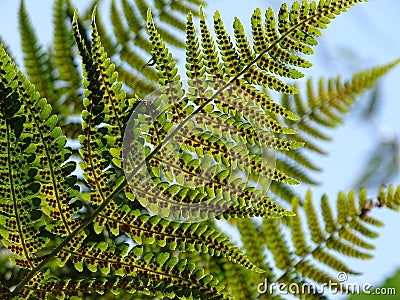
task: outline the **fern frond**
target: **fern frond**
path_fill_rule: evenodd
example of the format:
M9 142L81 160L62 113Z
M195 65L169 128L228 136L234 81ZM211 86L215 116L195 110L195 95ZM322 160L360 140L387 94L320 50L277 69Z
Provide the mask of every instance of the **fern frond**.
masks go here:
M199 11L200 29L196 29L193 18L201 1L159 0L112 1L110 9L113 35L108 35L95 10L90 16L90 31L73 10L69 0L56 0L54 8L54 51L45 52L40 49L22 2L20 9L21 34L25 40L26 64L32 83L21 74L1 46L0 53L0 175L0 225L1 243L13 252L12 262L28 271L11 293L0 288L0 297L19 298L84 298L93 293L133 294L141 299L212 299L255 298L262 278L282 283L337 282L330 272L335 271L358 274L342 261L341 255L368 260L374 247L370 240L378 235L371 228L384 225L370 214L371 209L384 206L398 211L400 204L400 188L381 189L376 200L370 200L364 191L338 194L335 210L324 195L320 211L315 209L309 191L303 202L288 186L301 182L316 183L303 169L320 170L299 148L305 144L307 149L322 153L316 140L329 141L329 136L318 127L336 127L356 96L400 61L356 75L348 83L333 80L320 84L318 93L308 84L308 103L304 102L290 81L303 77L299 69L312 66L303 55L311 55L322 30L338 15L362 0L295 1L291 7L284 3L277 14L268 8L263 19L260 9L253 12L251 38L247 36L240 20L235 17L233 38L229 35L218 11L214 14L212 31L208 28L203 12ZM82 176L78 181L84 191L78 195L77 179L70 175L76 165L69 161L72 151L65 147L67 138L63 135L49 103L54 103L54 113L60 113L74 106L69 115L82 111L82 122L60 121L68 137L79 135ZM217 219L226 218L239 229L244 249L238 249L211 221L203 222L210 217ZM186 65L187 85L182 84L177 64L166 43L186 48ZM291 212L264 195L269 187L273 193L291 204ZM75 66L72 34L82 59L83 77ZM177 33L186 30L186 43L181 42L181 36L168 32L162 24L171 25ZM323 296L313 289L309 294L295 295L306 299L319 299ZM284 95L280 104L269 96L269 89ZM158 85L159 93L140 99ZM279 299L280 295L266 294L258 298ZM72 32L64 21L67 17L72 19ZM148 62L141 55L144 50L152 56ZM262 217L261 226L254 220L248 217ZM132 91L130 96L121 90L126 87ZM280 153L275 164L273 151ZM100 2L93 0L90 11ZM180 16L187 13L186 24ZM122 62L117 67L110 60ZM83 96L79 81L83 79ZM41 83L39 73L46 79Z
M226 121L238 132L228 135L236 142L244 138L248 144L260 147L269 147L273 149L285 151L297 148L302 144L296 142L292 143L270 136L269 132L264 130L255 130L248 120L243 121L242 117L257 121L260 126L271 127L273 131L292 135L293 131L280 125L274 118L266 116L259 105L273 113L278 113L288 118L296 119L294 115L274 102L266 95L260 92L249 83L241 79L237 79L232 83L236 84L232 88L222 79L229 80L229 76L237 76L240 69L239 58L234 49L218 13L214 17L214 27L217 37L217 42L220 52L217 51L205 21L202 11L200 11L201 50L191 16L188 16L187 25L187 62L186 67L189 78L190 91L187 95L188 100L199 106L185 112L185 101L179 84L171 88L166 88L168 100L171 105L172 123L179 123L178 128L182 128L189 119L200 111L211 112L205 119L207 125L203 127L203 117L196 117L196 126L200 126L203 131L210 131L216 140L220 139L217 134L222 125L221 119ZM160 78L160 84L164 87L178 80L176 65L149 14L148 29L151 43L153 48L152 52ZM249 169L250 174L256 178L268 178L286 183L293 184L298 183L279 170L263 165L264 161L259 155L249 154L249 163L240 159L234 159L234 165L241 170ZM173 169L179 170L177 161L169 164L155 153L163 146L161 142L171 124L166 123L163 114L163 121L158 121L158 130L152 129L152 134L157 133L149 142L154 144L155 150L149 155L152 159L153 172L152 176L160 177L158 164L167 166L172 172L167 178L172 178ZM236 192L230 196L246 203L247 198L241 199L240 191L247 187L237 180L234 187ZM251 211L231 211L235 214L264 214L259 210ZM208 77L214 81L212 89L200 81ZM202 145L202 149L214 148L206 139ZM214 149L211 154L216 161L221 162ZM175 188L174 194L187 194L183 190ZM171 153L165 152L162 156L171 160ZM228 151L223 154L225 158L229 157L229 146ZM216 182L220 191L223 184ZM243 98L250 101L255 101L244 104ZM191 147L200 141L191 141ZM188 159L187 164L192 164L195 162ZM234 152L241 153L237 146ZM193 115L187 114L194 110ZM199 191L199 196L205 193ZM223 131L229 130L225 126ZM197 154L204 155L203 151ZM219 110L215 112L215 106ZM223 161L229 163L229 160ZM135 186L139 186L136 182ZM163 200L157 196L159 200ZM242 205L239 209L243 209Z
M240 272L245 279L246 284L247 288L243 287L242 290L249 295L246 299L254 299L256 295L256 289L248 287L255 287L266 280L270 282L274 281L275 274L273 272L271 267L267 261L265 256L264 245L260 241L259 235L260 233L260 229L255 223L252 219L241 219L237 221L238 229L240 233L242 243L247 255L259 266L266 272L260 274L245 272ZM232 290L235 291L239 287L232 287ZM234 268L228 265L224 268ZM240 299L244 299L243 297L237 296L239 300ZM240 285L244 283L235 282ZM240 289L237 293L240 295ZM228 282L232 283L231 282L228 278ZM230 278L228 272L227 276Z
M262 228L264 240L265 243L272 253L273 254L276 267L283 270L287 270L291 264L291 257L289 249L283 235L280 231L280 226L279 221L274 219L272 220L264 219L262 224Z
M81 77L78 72L74 59L74 55L73 51L74 41L70 26L66 25L67 15L67 8L65 0L57 0L54 5L54 19L53 21L55 30L54 31L54 62L58 70L58 79L68 84L66 88L72 94L71 97L75 94L75 98L79 99L66 100L66 104L73 104L78 107L73 110L76 112L81 110L80 104L81 100L77 91L81 86Z
M65 147L66 139L61 133L61 128L56 126L57 117L51 114L51 106L35 90L34 86L24 77L1 47L0 51L1 75L1 93L2 151L1 149L3 179L2 184L2 195L0 207L3 218L1 218L1 232L4 239L3 243L16 255L14 259L17 264L25 268L33 268L40 260L40 255L35 255L39 251L43 251L49 241L49 237L41 237L39 233L43 228L57 235L66 236L80 223L72 218L79 208L72 201L79 189L74 185L77 179L69 174L75 169L75 164L71 162L65 163L72 152Z
M319 268L316 264L322 264L338 272L344 272L348 274L359 274L344 263L339 257L343 255L360 259L369 259L373 257L369 252L375 248L365 238L376 238L377 234L371 233L370 229L366 227L365 223L371 224L368 215L370 210L381 205L394 210L399 210L400 188L391 186L387 189L382 188L376 200L367 200L366 190L361 190L357 198L353 190L347 194L339 193L337 199L338 214L335 218L332 212L332 208L325 195L321 200L321 218L315 209L310 191L307 192L304 205L299 207L299 201L296 197L292 199L293 211L297 215L289 219L289 227L291 231L292 243L288 243L283 236L284 230L277 222L264 221L262 227L263 231L262 236L274 259L276 266L285 272L274 281L288 284L299 281L297 277L310 279L321 284L331 281L336 282L335 275L331 275ZM302 228L302 214L306 215L310 239ZM266 295L260 293L259 298L263 299ZM360 232L364 232L364 237L361 237ZM382 225L376 222L375 226Z
M116 50L117 46L115 43L111 38L104 24L102 17L102 15L96 9L96 26L98 31L101 38L102 45L104 48L109 57L113 57L116 53L117 49ZM90 10L91 13L94 10Z
M172 251L177 249L180 251L196 251L206 253L215 256L221 256L250 270L258 272L263 272L254 263L250 262L248 258L236 247L234 247L224 235L214 228L210 228L207 224L195 223L185 223L181 224L176 222L166 220L156 216L151 216L142 213L138 210L132 210L127 206L120 207L109 205L106 210L98 215L95 221L94 228L98 234L103 230L103 224L107 223L111 231L114 235L118 235L122 231L140 245L147 245L155 243L162 247L166 247Z
M296 192L291 187L279 182L272 181L270 187L270 191L276 196L274 197L279 197L279 199L281 199L290 203L291 199L295 196L301 199L300 195Z
M299 181L307 184L316 185L319 183L312 178L308 175L308 174L298 167L293 165L289 163L285 160L277 159L276 162L276 168L280 170L286 174L291 178L295 178Z
M133 277L143 289L147 289L150 293L162 296L164 292L168 299L175 297L175 293L181 296L185 296L196 295L213 299L232 299L224 290L224 286L211 276L185 259L180 260L170 254L165 252L151 253L143 253L143 248L136 246L127 253L127 246L109 247L106 242L90 244L70 253L73 257L74 261L74 265L78 270L82 270L84 265L92 272L100 271L104 275L109 275L112 268L113 273L120 277Z
M378 203L373 203L372 206L378 206L378 207L382 206L387 207L393 210L398 211L400 207L400 187L398 186L396 187L392 185L388 186L390 187L385 188L385 186L381 186L378 197ZM371 207L371 203L369 206Z
M152 45L152 54L156 62L156 66L158 73L159 81L160 85L166 85L179 81L180 78L178 74L178 70L175 65L177 65L175 61L171 59L172 54L167 47L160 35L154 24L151 14L149 9L148 14L148 20L147 27L149 36L149 40Z
M362 95L367 89L375 85L380 78L399 64L399 58L391 63L362 71L353 75L352 78L344 82L339 77L326 80L322 78L319 80L317 89L314 88L311 80L307 80L306 91L306 102L301 94L295 94L292 102L288 95L284 95L281 100L281 104L295 113L301 118L295 121L284 119L287 126L296 130L297 134L288 136L291 140L304 143L304 148L280 153L278 151L278 161L281 160L292 170L296 170L297 173L292 173L288 170L285 171L295 179L301 182L316 183L309 176L305 176L303 169L320 172L320 168L310 161L305 155L308 151L317 153L323 155L327 154L318 143L320 141L328 141L331 139L323 129L330 129L342 124L344 116L355 103L356 99ZM290 202L291 198L285 196L284 200Z
M154 0L147 1L139 0L131 2L126 0L117 1L113 0L110 7L110 17L112 28L112 34L107 33L101 18L100 14L97 14L97 25L102 41L102 43L109 57L122 59L123 64L117 64L117 70L120 75L120 81L132 88L133 92L141 98L155 90L155 83L158 81L152 68L147 67L146 61L148 59L142 57L143 50L149 53L151 49L150 43L145 36L147 12L148 7L152 7L156 8L154 17L160 24L159 31L166 42L179 48L184 48L185 44L180 38L179 33L185 31L185 25L183 17L190 11L196 12L200 4L192 3L191 5L179 0L163 1ZM84 13L83 18L89 20L91 19L91 13ZM173 26L174 28L173 33L169 30L162 29ZM93 5L91 7L95 5L97 1L93 1ZM127 55L126 51L131 52Z
M131 4L126 0L122 0L122 6L124 13L125 14L127 23L131 32L138 32L143 26L137 14Z
M108 290L115 296L126 290L132 296L140 292L146 295L154 295L161 299L194 299L206 297L212 299L232 299L224 290L224 286L211 276L199 269L195 269L194 265L189 263L185 260L180 260L167 253L149 253L141 254L141 250L135 248L124 258L120 256L117 249L109 249L108 255L99 255L96 251L108 247L102 243L88 247L92 252L75 254L76 264L82 259L98 265L103 274L95 278L73 279L60 279L53 277L48 273L38 273L20 293L21 299L27 299L31 294L42 299L50 297L66 297L71 299L80 298L88 294L103 294ZM105 271L111 267L115 269L116 275L110 275ZM90 264L86 266L94 271L97 267Z
M194 13L195 16L198 16L197 11L198 11L198 7L205 6L206 6L206 2L201 0L190 0L186 1L174 0L175 1L171 1L171 8L185 15L187 15L190 13Z
M303 257L307 255L310 251L310 249L305 239L305 235L302 226L301 220L298 212L299 204L299 200L295 197L292 202L292 210L295 215L295 216L289 219L289 226L291 230L292 241L295 249L295 254L300 257Z
M125 29L121 19L121 16L119 12L116 7L115 0L113 0L111 3L110 15L114 33L116 38L117 43L121 45L125 45L129 40L130 39L128 31Z
M307 104L302 98L300 94L295 95L294 101L289 101L287 97L283 98L284 106L296 113L301 118L297 121L286 120L286 123L292 128L296 129L299 139L295 139L304 142L305 148L323 155L324 151L314 143L318 140L331 140L327 135L320 131L323 126L329 128L336 127L343 122L343 115L349 111L350 107L354 105L356 99L368 89L375 85L377 81L400 63L399 59L387 64L362 71L353 75L350 80L343 82L340 77L325 80L321 78L318 83L318 90L314 89L311 79L307 81L306 91L307 97Z
M24 65L29 79L35 86L41 96L47 98L48 102L59 112L59 99L54 84L55 79L50 71L50 63L47 55L38 42L35 32L29 19L29 17L26 11L24 1L21 1L19 9L19 27L21 36L22 48L24 55Z
M250 278L249 273L245 272L236 265L224 263L220 263L216 265L209 264L208 269L214 274L218 274L217 270L220 269L222 274L220 281L226 278L232 279L228 282L226 279L224 282L226 284L226 288L230 291L234 299L253 299L256 294L252 287L248 283Z
M100 204L112 194L115 188L121 181L116 182L115 175L109 167L113 157L110 152L117 153L122 147L122 134L126 119L126 109L130 102L125 100L125 93L121 91L122 84L117 81L118 75L113 64L112 64L102 48L93 17L92 24L92 42L90 50L87 48L85 43L81 36L79 29L76 14L73 23L74 33L82 59L82 63L84 67L84 79L85 93L84 105L85 109L82 113L83 120L82 129L82 135L79 136L79 140L82 146L79 151L83 160L80 164L83 171L83 175L88 185L93 191L90 196L90 201L96 204ZM108 125L102 126L98 126L103 123Z
M4 42L4 40L0 35L0 43L5 52L18 68L17 62L16 64L16 59L14 58L10 48L9 49L9 44L8 46L5 40Z
M308 227L310 231L311 238L314 243L318 244L322 243L325 239L326 238L322 228L321 228L319 220L316 212L314 207L312 203L312 195L310 190L308 190L305 197L304 208L306 212L307 210L307 221ZM296 198L293 199L297 199L297 196Z
M169 25L181 31L185 31L186 30L186 26L185 22L176 17L175 15L171 14L171 12L167 11L164 10L159 16L160 21L164 22ZM181 12L184 13L186 16L190 11L190 10L186 12Z
M293 216L293 214L275 203L269 197L264 197L256 203L250 207L248 205L242 198L238 198L239 202L235 203L220 215L215 218L219 219L223 217L226 219L237 218L260 217L268 219L270 218L274 219L275 218L289 217ZM244 192L248 194L254 192L250 189Z
M76 138L80 130L80 123L68 121L68 117L72 116L78 119L82 110L82 104L80 92L82 78L81 77L74 59L74 48L75 44L69 21L67 25L67 12L68 8L66 0L56 0L53 9L54 39L54 64L57 71L57 79L62 86L58 91L63 94L65 98L62 104L56 108L60 113L63 132L67 137ZM73 131L69 130L74 127Z

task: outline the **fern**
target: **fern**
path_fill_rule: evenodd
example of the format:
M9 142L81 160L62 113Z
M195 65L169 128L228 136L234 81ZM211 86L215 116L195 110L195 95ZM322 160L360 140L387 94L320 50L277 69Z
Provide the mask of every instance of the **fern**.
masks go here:
M3 200L1 207L5 217L2 221L4 228L5 245L13 252L18 255L15 259L17 264L26 268L33 268L40 260L33 254L39 251L44 251L49 239L44 237L37 237L40 229L44 227L49 231L61 236L69 235L77 225L77 221L72 218L78 207L71 203L78 191L74 184L77 179L69 175L75 168L74 162L65 163L71 153L65 146L66 138L62 136L60 128L56 126L57 118L51 114L51 106L36 92L34 87L17 69L3 49L1 54L2 72L2 100L3 130L3 174L8 174L2 184L4 189Z
M299 121L286 121L287 125L292 128L296 128L297 134L295 140L300 141L304 143L304 148L289 152L286 158L282 156L282 163L294 169L292 170L285 170L295 178L305 183L314 184L314 180L310 178L303 173L299 173L303 169L307 169L311 171L321 171L306 155L306 151L323 155L328 154L315 142L320 141L330 141L331 139L326 133L322 131L322 128L334 128L343 123L343 117L353 105L358 96L362 95L365 89L372 87L384 75L399 64L400 60L396 60L386 65L379 66L359 72L353 75L351 79L343 82L340 77L325 80L321 78L318 83L318 88L316 91L310 78L307 82L306 90L307 100L307 104L302 98L301 94L296 94L293 102L286 96L282 97L282 104L290 109L300 116ZM285 199L290 201L290 197Z
M53 17L54 29L53 45L54 51L47 51L40 45L30 22L23 1L20 6L19 17L20 29L24 54L25 67L28 77L40 93L53 106L53 112L59 115L61 128L68 138L76 138L80 133L81 125L78 121L82 110L81 79L80 70L75 61L75 44L70 21L73 17L73 8L69 0L54 1L54 12ZM116 66L120 79L125 85L135 89L135 93L141 96L145 95L154 90L157 79L156 73L150 68L145 68L150 57L142 57L140 47L146 52L150 52L150 45L145 35L145 18L137 17L138 6L134 5L125 0L120 2L123 10L118 10L116 1L113 1L110 9L115 41L107 32L99 14L97 24L103 44L109 56L123 62ZM181 23L179 15L188 10L197 11L197 7L203 2L188 4L176 0L168 2L146 3L146 1L138 1L137 5L157 7L160 11L159 18L164 22L176 24ZM168 42L171 42L174 46L183 48L184 44L176 36L164 31L164 35L168 36ZM84 22L80 22L82 37L88 46L89 31ZM84 14L86 19L90 19L93 8L99 1L92 1L89 12ZM176 30L178 31L183 29L181 24ZM120 37L125 34L125 38Z
M143 0L131 1L123 0L119 1L113 0L110 7L110 18L115 39L113 40L102 24L99 14L97 16L99 32L106 51L110 57L121 59L122 63L117 65L116 70L118 71L120 79L123 82L141 97L151 92L156 88L157 76L152 68L144 68L153 60L148 56L144 58L139 54L144 50L148 54L151 48L150 44L147 38L146 29L147 8L152 7L156 13L156 17L163 26L160 31L167 43L179 48L184 48L186 43L179 37L185 30L184 16L190 11L198 11L198 7L205 3L201 1L193 1L195 2L174 0L166 1L149 1ZM86 20L91 18L91 8L85 15ZM169 30L165 30L166 26L173 27L173 34Z
M366 190L338 194L336 209L332 209L326 196L322 196L320 211L315 210L310 190L302 201L288 185L295 186L301 182L316 183L303 169L318 171L318 167L304 155L304 149L324 153L314 141L329 139L318 127L334 127L342 122L342 116L358 96L396 65L400 60L356 74L350 81L329 80L326 87L321 79L317 97L310 81L307 87L307 104L288 81L304 77L303 69L312 65L303 55L311 55L321 33L334 18L362 0L310 1L294 2L290 8L284 3L276 15L270 7L264 14L257 8L251 18L251 36L245 35L245 27L237 17L233 22L233 37L228 34L219 12L214 13L211 30L198 1L111 1L110 13L113 36L109 35L96 8L100 1L93 1L88 11L79 16L68 0L56 0L54 6L54 51L45 52L37 41L23 2L20 6L20 26L27 78L20 72L4 47L0 47L0 99L1 169L0 228L1 240L13 264L25 272L19 276L15 288L5 287L0 290L2 298L26 299L43 298L61 298L82 299L96 293L123 297L173 299L230 299L279 298L279 294L263 294L256 288L265 280L287 284L313 282L320 284L335 280L335 276L320 268L321 263L331 270L355 274L359 273L343 263L342 256L368 260L374 247L370 240L378 236L371 227L383 225L369 213L378 206L398 210L400 203L400 187L382 188L376 200L369 200ZM216 226L216 220L223 218L236 226L241 234L242 249L236 246ZM187 82L185 87L168 44L185 48ZM77 138L80 143L77 151L66 147L67 138ZM187 33L185 42L162 26ZM316 290L298 297L310 299L323 297ZM82 73L76 64L75 47L81 58ZM282 101L272 100L270 90L282 96ZM289 201L291 209L287 209L279 204L280 200ZM78 156L80 176L72 175L76 167ZM270 185L275 199L265 195ZM157 86L158 92L143 97ZM200 25L196 26L194 16L198 16ZM180 18L181 13L187 15L186 21ZM143 58L140 51L145 51L148 58ZM250 217L259 217L259 223Z
M369 259L373 257L369 252L375 248L367 239L377 238L376 232L372 231L370 225L381 226L380 222L365 212L378 207L386 206L395 210L399 210L399 187L390 186L387 190L381 188L379 196L374 199L368 198L366 190L361 190L357 198L355 191L349 191L347 195L339 192L337 199L337 208L338 214L336 218L332 215L332 208L326 196L322 196L320 209L322 218L318 216L312 200L311 191L307 192L304 204L303 212L307 221L307 230L310 234L311 244L302 228L301 216L298 198L293 198L292 202L293 212L296 212L296 217L288 221L292 239L291 252L288 247L288 242L284 237L282 232L283 228L278 222L263 222L262 226L265 242L272 254L277 268L281 269L285 273L275 278L275 282L282 282L288 286L295 281L300 284L303 279L311 280L321 284L336 280L335 277L318 268L317 265L324 264L332 270L349 274L357 274L357 272L345 264L338 256L347 256L362 259ZM268 299L269 294L260 294L260 299Z
M30 24L28 16L25 8L24 1L22 1L19 10L19 25L22 43L22 49L24 53L24 63L27 74L32 82L40 94L51 102L53 107L58 107L54 84L54 78L52 78L51 66L48 55L41 48L38 42L31 24Z

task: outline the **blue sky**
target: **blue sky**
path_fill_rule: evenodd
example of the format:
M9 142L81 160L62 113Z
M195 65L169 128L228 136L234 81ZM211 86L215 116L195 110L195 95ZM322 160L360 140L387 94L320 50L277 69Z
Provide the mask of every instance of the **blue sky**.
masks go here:
M315 78L335 76L341 73L343 78L348 78L353 72L391 61L400 56L400 39L398 32L400 21L398 15L400 0L372 0L367 3L363 3L353 8L348 12L338 17L323 34L311 60L314 65L306 74ZM383 104L374 122L375 126L366 128L352 112L348 115L344 126L329 132L334 142L325 144L324 148L330 155L326 157L317 157L317 163L323 167L325 171L316 178L324 184L313 189L315 199L326 192L332 201L340 190L346 191L352 184L367 156L383 133L400 135L399 115L400 109L398 88L400 76L400 68L398 68L383 79L380 85ZM390 275L400 266L400 258L394 242L400 225L400 215L386 210L372 212L386 224L385 229L379 230L381 237L373 242L378 248L374 251L375 259L368 261L348 261L352 268L365 271L362 276L350 277L349 282L354 282L379 284L385 276ZM251 0L247 1L229 0L214 0L204 10L209 17L216 9L220 10L226 27L231 27L234 16L239 16L245 26L249 25L249 19L254 8L259 7L265 10L269 5L276 9L284 2L280 0ZM3 0L0 4L0 34L12 51L21 66L22 59L18 30L17 13L19 1ZM45 46L52 38L52 0L26 0L27 9L40 40ZM82 11L88 1L73 1L73 3ZM392 183L399 184L399 175Z

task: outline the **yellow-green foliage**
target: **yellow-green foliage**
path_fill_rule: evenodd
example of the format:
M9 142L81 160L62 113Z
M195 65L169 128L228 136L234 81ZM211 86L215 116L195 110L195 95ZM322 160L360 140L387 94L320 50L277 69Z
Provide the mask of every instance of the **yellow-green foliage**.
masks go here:
M372 228L384 225L370 213L380 206L398 210L400 203L400 187L382 188L377 196L368 197L366 190L338 194L335 208L324 195L317 208L310 191L304 197L296 196L293 186L303 182L315 184L308 171L319 171L317 164L306 156L306 151L325 153L316 142L330 139L320 128L338 126L356 98L397 64L400 60L356 74L348 81L320 79L317 93L308 81L306 95L298 95L297 86L288 82L304 76L304 69L312 66L309 58L322 32L334 18L362 0L345 0L295 1L291 7L283 3L279 11L255 9L249 21L243 23L236 17L233 23L233 37L229 35L219 12L208 20L203 13L200 0L111 1L110 14L112 35L108 34L95 0L88 11L79 16L68 0L54 0L54 49L46 52L39 44L22 0L19 17L26 76L17 68L4 45L0 45L0 220L1 252L12 264L0 264L0 276L5 279L0 288L0 299L87 299L115 297L141 299L280 299L279 294L260 293L257 287L266 280L285 284L314 282L320 284L336 280L334 272L359 273L344 262L343 256L369 260L375 247L371 240L379 235ZM123 136L132 129L128 121L133 114L134 135L142 130L140 121L146 117L145 112L131 113L146 102L142 98L155 88L159 88L168 105L147 129L145 155L125 178L122 153L124 149ZM218 194L232 202L229 208L214 202L194 213L206 219L209 208L223 208L217 216L193 223L182 223L162 218L147 211L156 198L161 214L170 197L180 205L200 203ZM237 247L217 226L222 218L240 232L242 247ZM169 45L185 48L185 70L179 70ZM164 146L174 138L181 143L179 157L168 156ZM270 164L261 153L266 147L277 152L276 164ZM199 130L188 136L178 130L195 125L191 119L195 119ZM297 297L318 300L323 296L314 291ZM135 172L144 166L149 174L147 181ZM79 145L75 150L65 146L68 140L77 139ZM230 176L228 169L248 174L247 182L242 176ZM180 81L185 71L188 80L186 91ZM281 102L271 98L269 91L281 95ZM197 158L207 156L213 163L204 163ZM170 31L186 33L185 40ZM80 56L81 68L77 66L77 52ZM78 175L72 175L79 161ZM131 182L137 186L134 193L130 188ZM204 179L201 167L210 176ZM272 193L265 195L270 183ZM244 34L248 26L252 35ZM137 152L131 158L135 163ZM133 141L128 147L137 146Z

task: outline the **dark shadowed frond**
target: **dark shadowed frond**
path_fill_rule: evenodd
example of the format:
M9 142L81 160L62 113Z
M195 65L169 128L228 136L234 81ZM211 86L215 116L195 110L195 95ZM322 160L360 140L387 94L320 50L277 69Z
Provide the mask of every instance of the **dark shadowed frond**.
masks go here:
M39 251L47 252L46 248L52 234L63 237L68 235L75 229L79 222L72 218L79 208L72 200L77 194L78 188L74 185L77 179L69 174L75 170L75 162L66 162L72 152L65 147L66 137L62 135L61 130L57 125L57 117L51 113L51 107L44 98L41 98L32 83L18 70L2 47L0 51L1 75L1 132L2 148L1 153L2 161L2 190L0 206L2 216L1 221L1 231L4 243L15 255L14 260L17 265L31 269L41 261ZM48 231L48 237L43 236L42 231Z

